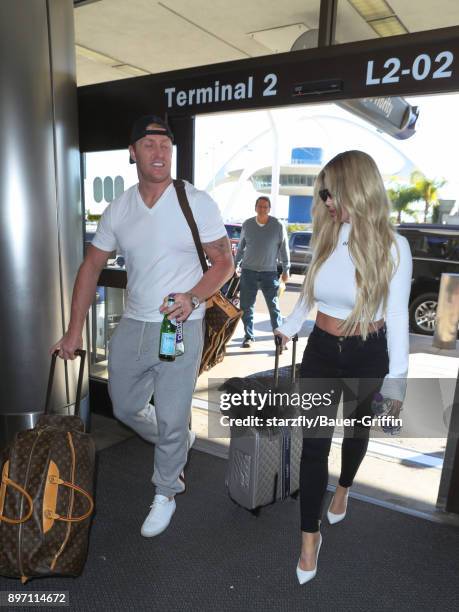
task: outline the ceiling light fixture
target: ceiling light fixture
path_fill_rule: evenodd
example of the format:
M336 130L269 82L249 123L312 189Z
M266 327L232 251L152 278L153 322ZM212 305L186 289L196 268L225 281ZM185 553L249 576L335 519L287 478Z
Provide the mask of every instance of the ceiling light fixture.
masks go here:
M74 7L77 8L87 4L96 3L94 2L98 2L101 0L73 0Z
M118 64L120 65L111 66L115 69L123 73L124 74L131 76L142 76L146 75L151 74L151 73L132 65L128 64Z
M394 16L382 19L375 20L370 23L371 27L382 37L398 35L407 33L407 31L401 23L398 18Z
M409 33L408 30L400 20L386 0L347 0L351 5L376 33L382 37Z
M122 63L120 61L89 48L76 43L75 46L76 54L79 56L89 60L111 66Z
M367 21L384 17L393 16L394 12L385 0L349 0L349 2L362 17Z
M77 55L94 62L108 66L119 71L129 76L141 76L150 74L150 72L124 62L79 44L76 44L75 47Z

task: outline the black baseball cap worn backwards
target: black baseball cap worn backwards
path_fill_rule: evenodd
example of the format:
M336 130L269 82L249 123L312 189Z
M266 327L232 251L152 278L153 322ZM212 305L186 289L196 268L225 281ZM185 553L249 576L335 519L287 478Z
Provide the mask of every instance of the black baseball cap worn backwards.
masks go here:
M136 120L131 129L130 144L132 145L140 139L148 135L165 135L173 142L174 140L172 131L168 123L158 116L154 115L145 115ZM161 127L156 127L153 129L146 129L151 123ZM136 163L130 156L130 163Z

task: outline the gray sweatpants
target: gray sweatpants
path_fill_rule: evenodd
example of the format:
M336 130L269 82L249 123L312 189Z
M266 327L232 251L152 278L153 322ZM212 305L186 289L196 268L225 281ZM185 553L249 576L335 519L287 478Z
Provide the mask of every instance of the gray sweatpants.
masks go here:
M188 445L188 431L192 399L201 357L203 342L203 320L189 320L184 323L183 330L185 353L171 362L161 361L158 356L159 349L160 323L145 322L123 317L110 341L108 366L109 372L109 382L108 387L115 417L130 427L146 440L155 444L154 470L152 481L156 488L156 494L172 496L183 491L183 485L179 479L187 459ZM147 403L153 392L157 424L148 421L137 414Z

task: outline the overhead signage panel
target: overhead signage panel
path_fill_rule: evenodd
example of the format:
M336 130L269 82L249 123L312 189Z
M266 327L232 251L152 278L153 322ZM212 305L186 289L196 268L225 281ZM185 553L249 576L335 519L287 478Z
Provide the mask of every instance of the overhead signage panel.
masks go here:
M105 148L114 147L114 140L121 144L121 133L124 147L128 126L137 115L154 112L168 115L171 119L205 113L284 106L311 102L379 98L459 91L459 27L323 48L284 53L129 79L79 88L80 142L83 150L100 150L102 138L109 144ZM112 136L100 134L100 125L108 126ZM378 104L372 110L378 115Z
M406 139L414 135L416 122L419 114L419 109L415 106L411 106L404 98L398 97L386 97L382 98L365 98L335 102L337 105L369 122L377 128L400 140Z
M300 61L295 61L295 52L270 57L271 63L269 69L262 67L245 68L241 62L238 70L231 69L225 64L214 66L212 75L196 73L185 79L177 78L164 86L162 103L169 114L186 110L194 114L202 112L302 103L312 100L382 97L455 90L458 86L459 40L446 42L431 41L420 47L398 49L398 53L394 53L394 49L375 49L364 54L360 51L344 53L340 56L324 54L321 58L317 56L318 50L308 51Z

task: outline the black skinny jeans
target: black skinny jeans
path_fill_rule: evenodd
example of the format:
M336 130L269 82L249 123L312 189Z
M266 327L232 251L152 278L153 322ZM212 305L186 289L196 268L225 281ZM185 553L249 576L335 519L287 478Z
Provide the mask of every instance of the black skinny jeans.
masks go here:
M371 403L374 393L379 390L382 380L388 371L388 357L385 327L369 335L364 342L360 336L339 337L332 335L315 326L309 337L303 356L300 373L301 379L301 392L330 393L331 404L328 408L323 406L310 409L305 416L325 415L333 420L336 416L341 394L343 394L343 417L359 419L365 416L371 416ZM318 532L328 481L328 460L334 427L318 426L304 430L300 475L301 529L306 532ZM350 487L367 450L370 430L370 425L357 423L351 427L344 427L344 436L342 446L342 460L339 484L344 487Z

